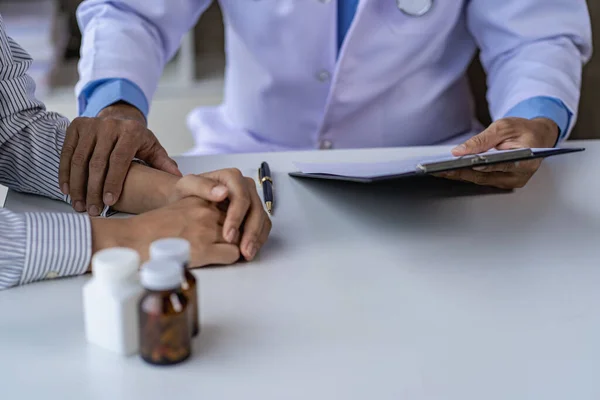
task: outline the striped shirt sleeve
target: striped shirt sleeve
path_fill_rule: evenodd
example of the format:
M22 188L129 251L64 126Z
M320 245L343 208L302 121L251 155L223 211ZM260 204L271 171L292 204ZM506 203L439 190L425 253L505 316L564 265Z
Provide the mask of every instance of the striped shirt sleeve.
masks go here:
M58 200L69 202L69 198L60 192L58 182L58 170L62 145L64 141L68 120L55 113L47 112L43 104L34 97L35 83L26 73L32 61L25 51L6 35L3 22L0 15L0 182L14 190L41 195ZM38 213L15 214L7 210L0 210L0 289L27 283L47 278L80 274L86 270L91 257L91 230L89 217L83 215Z
M73 214L45 213L14 213L8 210L0 209L0 290L15 286L46 279L63 277L83 274L87 269L91 255L91 230L89 217Z

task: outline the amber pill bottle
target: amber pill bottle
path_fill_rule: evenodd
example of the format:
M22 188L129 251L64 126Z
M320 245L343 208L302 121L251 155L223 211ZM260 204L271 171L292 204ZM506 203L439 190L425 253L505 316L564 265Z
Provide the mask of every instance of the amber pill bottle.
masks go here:
M141 283L145 290L138 305L140 355L143 360L153 365L171 365L181 363L191 356L191 341L189 324L188 301L182 290L182 268L176 261L166 260L153 260L144 264L140 272Z
M191 335L194 337L198 335L200 331L198 290L196 278L189 269L190 249L190 245L187 240L178 238L168 238L159 240L153 242L150 247L150 258L153 260L159 260L166 259L178 262L184 270L183 275L182 289L189 303L189 311Z

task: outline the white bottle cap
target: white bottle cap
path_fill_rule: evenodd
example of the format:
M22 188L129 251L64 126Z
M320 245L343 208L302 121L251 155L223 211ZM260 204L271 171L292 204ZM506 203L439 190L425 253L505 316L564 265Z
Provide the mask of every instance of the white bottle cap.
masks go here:
M183 279L183 271L181 265L177 262L173 260L150 260L143 265L141 271L141 283L146 289L153 290L173 290L181 287Z
M150 259L168 259L176 261L181 264L186 264L189 262L190 254L190 244L187 240L178 238L165 238L153 242L150 247Z
M134 274L138 271L140 264L140 256L136 251L126 248L110 248L97 252L92 259L92 272L94 277L104 281L116 281L125 279Z

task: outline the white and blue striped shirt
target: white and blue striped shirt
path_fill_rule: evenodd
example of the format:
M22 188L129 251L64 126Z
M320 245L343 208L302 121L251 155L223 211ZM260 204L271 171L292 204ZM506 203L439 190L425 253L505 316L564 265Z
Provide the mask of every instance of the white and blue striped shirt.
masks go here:
M34 98L35 84L26 73L32 61L29 55L6 34L3 21L0 15L0 183L18 191L41 195L67 202L69 198L60 192L58 182L58 171L61 151L68 123L67 119L55 113L47 112L43 103ZM49 213L30 213L18 214L0 208L0 290L10 287L49 278L82 274L87 270L91 256L91 227L89 218L85 215Z

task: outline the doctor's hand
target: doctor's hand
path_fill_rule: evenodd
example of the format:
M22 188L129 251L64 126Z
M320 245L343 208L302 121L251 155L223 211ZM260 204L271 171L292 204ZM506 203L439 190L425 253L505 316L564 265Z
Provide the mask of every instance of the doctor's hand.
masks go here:
M540 118L531 120L519 118L507 118L496 121L484 131L468 140L451 151L454 156L462 156L481 153L492 149L505 150L523 148L550 148L555 146L559 133L559 129L556 123L548 119ZM503 189L521 188L525 185L541 165L541 160L531 160L512 163L506 163L460 170L436 174L437 176L449 179L471 182L480 185L491 186Z
M146 128L143 113L128 104L116 104L106 108L95 118L76 118L68 128L62 151L59 170L59 184L62 192L71 196L74 209L79 212L87 211L91 216L98 216L105 205L111 206L117 203L121 195L124 182L132 161L136 157L146 162L153 167L171 174L182 176L175 161L171 159L152 132Z

